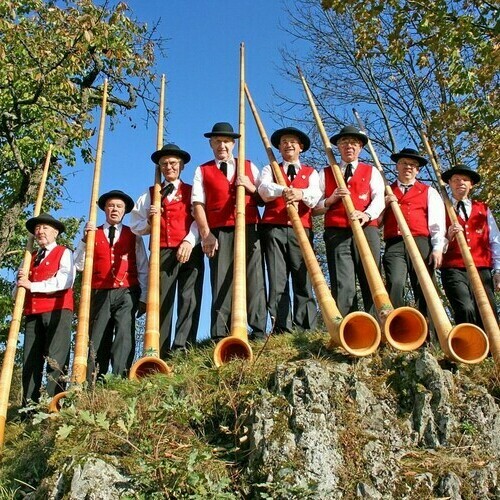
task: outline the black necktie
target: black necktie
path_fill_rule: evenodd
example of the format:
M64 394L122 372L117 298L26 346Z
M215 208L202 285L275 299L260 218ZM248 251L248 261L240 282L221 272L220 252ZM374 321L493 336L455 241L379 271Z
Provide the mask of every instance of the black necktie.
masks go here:
M287 170L287 175L292 183L296 175L296 168L294 164L289 164Z
M34 267L37 267L41 262L44 258L46 254L46 248L40 248L37 252L34 262Z
M174 188L174 187L173 183L170 183L161 189L162 199L163 199L167 197L173 192Z
M220 171L225 175L223 176L227 177L227 163L225 162L220 162Z
M457 206L457 214L463 217L465 221L468 221L468 216L465 207L465 205L463 201L458 201ZM461 213L460 214L460 209L463 212Z
M116 227L112 225L109 227L108 234L109 242L111 248L113 245L115 236L116 228Z
M405 195L408 192L413 185L411 184L401 184L401 188L402 187L404 191L403 192Z
M348 180L353 176L352 165L351 163L350 163L346 165L346 167L344 175L344 180L347 185Z

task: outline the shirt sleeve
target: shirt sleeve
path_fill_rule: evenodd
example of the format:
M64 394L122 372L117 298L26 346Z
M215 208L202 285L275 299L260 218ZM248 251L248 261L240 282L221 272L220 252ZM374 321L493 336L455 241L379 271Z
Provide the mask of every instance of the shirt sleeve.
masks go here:
M194 203L200 203L205 204L206 199L204 190L203 183L201 168L197 167L194 174L192 189L191 202Z
M259 170L256 165L252 162L251 163L251 169L254 179L254 185L256 186L257 190L261 182L261 175Z
M260 183L258 189L259 194L265 203L273 200L281 196L283 192L284 187L276 183L273 176L271 165L266 165L262 170L260 177Z
M75 277L75 269L72 252L67 247L64 251L60 261L59 268L55 276L39 282L32 282L31 289L31 293L47 293L47 294L71 288L73 285Z
M434 251L443 251L446 242L445 235L446 228L445 207L441 197L433 187L428 188L428 227L431 238L431 246Z
M143 240L141 236L136 235L136 245L135 249L136 253L136 259L138 278L139 284L141 289L140 302L146 302L149 265L147 254Z
M496 222L490 209L488 207L487 214L487 220L489 231L490 249L491 247L493 265L493 269L500 270L500 234L498 226Z
M376 168L372 167L372 173L370 183L371 197L371 201L365 212L368 216L369 215L373 221L378 218L385 208L385 202L384 195L385 187L383 179L380 172Z
M189 231L183 239L183 241L185 241L189 243L194 247L196 244L200 242L200 238L198 226L195 220L191 224Z
M86 252L86 243L81 240L78 243L77 247L74 252L73 257L73 259L76 271L78 271L82 272L84 268Z
M129 226L134 234L141 236L150 234L151 228L149 222L149 211L151 204L151 199L149 190L142 195L141 195L135 204L133 209L130 214L129 221Z
M319 180L319 176L318 171L314 170L309 177L308 186L307 188L302 189L303 195L302 202L310 208L314 208L322 196L322 192L320 188Z

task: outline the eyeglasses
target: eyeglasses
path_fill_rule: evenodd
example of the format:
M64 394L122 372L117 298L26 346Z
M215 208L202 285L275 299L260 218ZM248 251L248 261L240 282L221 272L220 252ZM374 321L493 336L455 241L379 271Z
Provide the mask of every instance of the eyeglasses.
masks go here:
M180 164L180 160L169 160L159 163L160 167L164 167L168 166L172 167L176 166Z
M362 144L362 143L359 139L355 138L342 138L337 141L337 146L351 145L355 145Z
M399 160L397 163L398 165L411 167L412 168L419 168L420 165L417 163L409 161L403 160Z

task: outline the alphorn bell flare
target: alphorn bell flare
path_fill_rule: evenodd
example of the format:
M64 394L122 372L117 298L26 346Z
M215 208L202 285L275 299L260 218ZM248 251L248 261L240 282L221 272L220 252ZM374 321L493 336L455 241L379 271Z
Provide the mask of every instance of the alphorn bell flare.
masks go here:
M235 226L234 245L234 260L230 336L219 341L215 348L213 356L215 365L219 367L232 359L244 359L249 361L253 359L252 349L248 341L246 295L246 232L245 203L246 191L244 185L236 186ZM244 61L244 43L240 44L240 83L239 106L239 131L237 175L245 175L245 103L244 86L245 82Z
M450 332L444 346L440 339L441 346L446 355L450 356L454 353L460 362L471 364L481 362L487 355L491 344L492 356L498 368L500 364L500 336L499 329L483 285L464 235L461 231L456 237L480 313L486 333L476 325L468 323L463 323L455 326ZM458 222L456 214L447 192L445 183L441 178L440 169L425 133L421 130L421 137L432 165L448 215L452 223Z
M376 263L359 220L349 220L354 238L356 244L378 316L382 327L385 340L396 349L404 351L410 351L419 348L425 340L427 335L427 323L423 315L416 309L408 307L393 308ZM309 87L300 68L297 68L320 134L323 142L325 151L337 185L342 188L347 188L339 166L336 161L327 135ZM356 209L350 196L341 198L348 217Z
M161 168L156 164L155 171L155 180L153 192L152 203L157 209L156 214L152 216L151 220L149 268L146 311L146 319L143 352L143 357L136 361L131 368L129 378L133 380L140 379L150 375L159 374L169 375L173 370L159 357L160 349L160 268L160 240L161 218ZM165 75L162 75L161 80L156 149L160 150L163 145L165 85Z
M9 397L13 373L19 333L21 325L23 311L26 294L26 289L23 287L18 287L16 291L12 316L3 359L2 370L0 376L0 448L4 446L5 430ZM52 146L49 146L44 165L34 209L33 216L36 217L40 215L50 163L52 151ZM34 240L34 236L30 233L25 249L22 269L27 277L29 273L31 263Z
M436 331L440 345L445 355L455 361L472 364L481 361L486 354L480 351L484 348L483 334L475 325L465 324L452 327L448 317L429 273L398 202L395 200L390 202L390 206L393 212L402 235L404 243L410 257L427 304L428 310ZM369 138L367 145L376 166L385 181L385 193L390 196L394 194L386 178L381 164ZM364 125L357 111L352 109L361 129L366 132Z
M356 356L364 356L372 354L377 348L381 339L381 331L377 322L370 314L363 312L353 312L342 318L324 277L301 221L297 210L294 205L290 203L287 207L287 213L298 241L316 296L324 321L331 338L330 347L340 346L349 353ZM287 185L278 165L269 141L247 86L245 84L245 92L270 162L276 182L283 186Z

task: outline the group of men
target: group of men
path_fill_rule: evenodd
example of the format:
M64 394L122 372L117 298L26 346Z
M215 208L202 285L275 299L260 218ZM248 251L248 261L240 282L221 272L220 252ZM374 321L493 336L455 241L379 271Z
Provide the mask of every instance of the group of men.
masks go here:
M209 258L211 293L210 336L215 342L228 335L230 329L234 251L236 186L245 187L247 319L251 340L265 339L269 314L272 333L315 329L318 312L306 266L286 209L293 203L312 244L312 215L323 215L325 248L332 294L343 316L358 309L356 279L360 287L364 310L373 313L373 300L353 237L349 219L359 219L376 262L380 264L381 242L378 226L383 225L384 252L383 261L389 297L396 308L406 303L405 284L409 275L417 308L427 313L422 293L391 208L385 208L393 199L385 197L384 184L380 171L358 159L367 141L366 135L355 127L345 126L329 140L341 152L339 165L347 187L339 187L329 166L319 171L301 161L301 155L311 147L307 134L291 126L273 132L271 142L281 155L280 169L287 186L279 184L269 164L260 171L249 159L240 170L233 152L238 134L228 122L217 122L207 134L214 158L196 168L192 186L180 180L181 172L192 156L175 144L167 144L150 156L162 171L160 251L160 357L165 360L173 350L184 349L195 343L200 316L205 256ZM56 244L56 236L65 230L63 224L46 213L28 220L26 225L41 249L34 254L28 277L20 273L17 285L27 289L23 379L24 400L39 401L44 361L49 359L47 371L49 397L64 389L64 375L69 358L73 298L71 290L76 270L84 269L87 232L96 230L93 266L88 379L107 373L111 364L112 374L126 376L135 353L135 317L145 311L148 259L141 236L150 234L151 217L157 214L150 187L135 203L125 192L114 190L102 195L97 203L107 218L100 227L87 223L82 241L72 257L70 250ZM442 177L449 184L459 223L452 225L445 215L444 204L435 189L415 179L427 160L414 149L406 148L390 157L396 164L397 179L391 186L430 273L439 268L456 321L481 324L456 240L456 233L463 230L494 310L494 291L500 291L500 238L496 222L486 204L469 199L470 188L480 180L479 174L460 164L446 171ZM355 209L349 217L341 199L350 195ZM125 214L130 212L130 228L122 223ZM175 329L172 324L175 299L177 304Z

